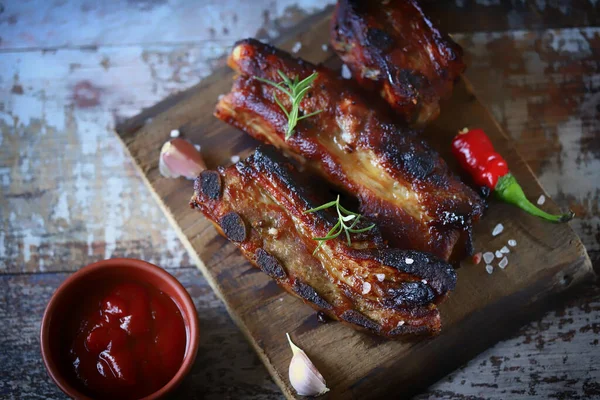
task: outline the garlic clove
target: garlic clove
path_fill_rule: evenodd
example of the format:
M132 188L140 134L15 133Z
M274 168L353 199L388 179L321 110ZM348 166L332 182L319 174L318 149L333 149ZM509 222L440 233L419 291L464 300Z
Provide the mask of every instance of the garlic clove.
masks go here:
M200 153L193 144L188 141L181 138L174 138L164 144L161 150L159 160L159 171L162 176L169 178L176 178L182 176L188 179L195 179L206 167L204 161Z
M305 352L293 343L288 333L286 333L287 338L293 353L289 368L289 378L291 384L299 395L306 396L319 396L329 391L323 377L308 357Z

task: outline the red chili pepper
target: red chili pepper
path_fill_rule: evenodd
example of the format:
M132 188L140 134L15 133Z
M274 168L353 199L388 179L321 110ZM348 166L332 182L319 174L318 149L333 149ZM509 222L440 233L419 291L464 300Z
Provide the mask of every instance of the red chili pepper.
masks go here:
M495 151L491 142L483 130L479 128L460 132L453 140L452 149L455 156L463 168L468 171L478 185L484 186L494 191L499 198L506 202L517 206L531 214L553 222L565 222L571 220L574 216L572 210L565 214L553 215L545 212L534 205L527 199L521 187L510 172L507 164L503 157Z

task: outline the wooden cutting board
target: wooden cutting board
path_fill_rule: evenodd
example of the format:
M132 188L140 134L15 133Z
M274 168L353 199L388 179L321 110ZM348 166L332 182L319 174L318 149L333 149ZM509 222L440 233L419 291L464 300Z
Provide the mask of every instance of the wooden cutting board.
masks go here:
M145 181L191 255L213 288L223 300L233 318L255 349L277 383L288 398L296 397L287 377L291 352L284 333L289 332L296 343L305 350L323 374L331 391L325 398L403 398L420 390L439 379L506 336L527 321L549 307L577 283L594 280L591 263L581 242L569 225L555 225L536 219L511 206L492 201L483 219L475 228L475 243L477 251L496 251L513 239L519 244L508 254L509 264L505 270L498 269L496 260L493 274L487 274L484 262L474 266L468 259L459 269L457 289L440 308L444 330L438 337L394 342L355 331L337 322L318 324L314 310L282 290L264 274L250 265L232 243L219 236L209 221L188 206L193 189L191 180L162 178L158 170L159 151L172 129L179 129L183 137L202 146L202 153L209 168L230 164L232 156L237 155L243 158L251 154L258 143L243 133L214 118L212 112L219 95L230 90L233 74L226 66L193 88L169 98L118 126L117 132L136 163ZM464 126L483 128L506 159L530 198L535 199L544 192L534 176L488 111L476 97L464 78L456 87L452 98L443 104L441 117L424 132L431 144L455 167L449 152L451 138ZM328 38L329 10L306 20L279 40L277 44L289 51L297 40L303 44L298 56L315 63L322 62L334 68L341 65L333 53L322 49ZM504 232L495 238L490 233L498 223L504 224ZM548 199L543 208L554 212L559 209ZM200 315L201 325L211 323Z

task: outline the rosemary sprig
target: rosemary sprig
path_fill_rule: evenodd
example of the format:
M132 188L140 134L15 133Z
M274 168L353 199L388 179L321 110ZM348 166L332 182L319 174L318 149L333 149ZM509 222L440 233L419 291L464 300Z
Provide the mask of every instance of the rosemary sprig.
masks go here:
M338 216L338 221L325 237L314 237L313 239L320 242L319 244L312 254L314 255L325 241L336 238L343 232L345 233L347 240L348 246L351 246L351 242L350 233L361 233L370 230L375 227L375 223L368 227L359 229L354 228L358 223L362 215L350 211L344 208L340 203L340 196L338 195L336 200L324 204L318 207L304 211L304 214L319 211L331 207L335 205ZM349 225L345 224L351 221L353 222Z
M288 120L288 124L285 136L285 140L292 136L294 129L300 120L313 116L323 111L322 109L305 115L299 116L299 109L301 101L310 88L312 84L319 74L315 72L300 82L297 75L293 80L280 70L277 70L283 81L278 83L273 81L258 77L254 77L260 81L268 84L280 90L288 96L292 105L291 110L287 111L275 94L274 99L275 101L284 112Z

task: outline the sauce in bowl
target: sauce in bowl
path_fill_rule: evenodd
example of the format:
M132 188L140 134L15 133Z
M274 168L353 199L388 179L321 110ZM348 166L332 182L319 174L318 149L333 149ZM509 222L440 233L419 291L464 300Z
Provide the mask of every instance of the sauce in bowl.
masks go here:
M128 399L138 399L157 391L173 378L181 366L186 350L187 340L186 328L179 307L168 295L153 287L142 283L125 281L107 284L99 283L95 292L86 294L76 311L66 319L63 349L66 362L75 379L79 382L82 391L95 398Z

